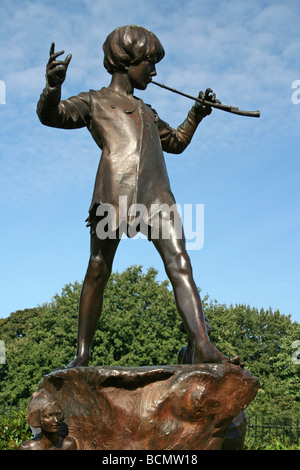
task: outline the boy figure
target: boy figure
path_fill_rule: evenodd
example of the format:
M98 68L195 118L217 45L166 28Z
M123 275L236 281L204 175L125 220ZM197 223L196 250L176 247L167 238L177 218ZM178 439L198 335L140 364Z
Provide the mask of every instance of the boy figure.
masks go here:
M184 122L175 130L159 118L153 109L134 96L134 89L144 90L156 74L155 64L164 57L164 49L156 36L145 28L133 25L117 28L109 35L103 45L105 67L112 76L109 86L98 91L92 90L61 101L61 86L65 78L71 55L64 60L56 60L65 51L55 52L52 43L46 74L46 84L37 106L37 111L40 121L47 126L69 129L87 127L102 152L87 223L91 228L91 244L90 257L79 304L77 356L67 367L87 366L90 356L90 348L101 313L104 289L111 273L113 259L125 225L129 233L131 220L128 214L129 208L135 206L146 208L139 220L138 229L147 234L161 256L168 276L173 287L176 304L183 321L193 349L193 363L220 363L229 362L240 365L239 357L229 358L217 350L209 341L199 293L193 278L191 266L182 231L178 231L177 216L158 209L155 214L150 211L152 207L174 207L175 200L171 190L164 159L163 152L180 153L187 147L198 125L205 116L211 114L211 107L195 103ZM97 230L97 225L103 218L103 207L114 207L115 218L110 223L110 236L104 237ZM151 238L150 229L158 220L161 233L167 226L168 236ZM204 98L214 101L215 97L208 89ZM125 207L121 207L120 200L125 201Z

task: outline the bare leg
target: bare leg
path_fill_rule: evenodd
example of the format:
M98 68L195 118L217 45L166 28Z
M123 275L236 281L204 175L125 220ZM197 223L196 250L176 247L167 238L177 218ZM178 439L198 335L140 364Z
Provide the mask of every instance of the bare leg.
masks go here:
M100 240L95 234L91 234L91 251L90 258L80 297L78 323L77 355L74 359L67 367L87 366L90 358L90 349L101 313L102 309L104 290L111 273L112 265L115 253L120 240L118 239L110 239Z
M185 247L185 240L183 234L181 238L177 238L173 224L169 219L162 222L170 224L169 237L166 239L152 239L154 244L161 256L168 276L173 288L177 308L181 316L192 344L194 352L193 357L193 363L229 363L240 364L240 357L229 358L216 349L210 342L208 337L201 300L198 290L193 278L190 260Z

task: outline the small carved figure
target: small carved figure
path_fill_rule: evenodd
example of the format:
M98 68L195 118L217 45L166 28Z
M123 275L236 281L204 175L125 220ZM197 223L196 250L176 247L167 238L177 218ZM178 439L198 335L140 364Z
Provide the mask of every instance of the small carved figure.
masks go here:
M75 440L71 437L66 435L67 433L66 426L64 426L64 413L59 403L52 395L45 391L41 390L33 394L30 401L28 409L27 420L28 424L33 428L40 428L41 432L34 438L24 442L20 445L18 450L77 450L77 445Z

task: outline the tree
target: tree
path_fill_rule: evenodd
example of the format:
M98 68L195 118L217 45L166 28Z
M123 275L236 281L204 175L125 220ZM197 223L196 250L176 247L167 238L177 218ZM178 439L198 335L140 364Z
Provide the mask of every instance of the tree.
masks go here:
M252 308L246 305L227 306L206 299L205 311L212 327L211 340L224 354L231 355L239 354L247 369L260 380L260 387L256 397L248 409L254 413L272 416L275 408L278 416L284 417L294 415L300 417L300 365L292 362L293 342L300 338L300 323L292 322L290 316L283 315L278 311L273 312L271 308L267 310Z
M108 285L105 294L103 312L99 327L94 339L93 352L91 364L134 366L171 364L177 363L177 355L178 351L186 341L185 337L180 332L178 326L181 321L176 309L173 294L168 288L168 281L160 283L156 280L157 271L151 267L146 274L142 274L141 267L133 266L122 273L114 275Z
M43 375L51 372L54 368L64 365L67 360L71 350L75 348L76 338L76 307L80 292L80 283L64 286L61 296L56 295L51 303L42 305L41 307L13 313L6 319L1 319L1 337L4 341L6 346L6 364L1 368L0 400L16 402L28 399L36 389ZM24 311L24 323L22 323L22 315Z
M168 281L160 283L156 279L157 271L151 267L144 275L141 267L132 266L120 274L116 273L112 274L106 288L102 314L93 344L90 366L114 365L125 366L160 365L176 363L178 350L186 343L186 338L180 331L178 327L180 320L174 301L173 294L168 288ZM56 294L51 302L45 304L38 308L15 312L0 322L1 338L6 343L6 364L0 367L0 402L9 401L17 402L28 399L35 390L44 375L68 363L75 356L76 350L78 304L82 285L77 283L65 285L60 295Z
M151 267L145 274L140 266L133 266L120 273L112 274L106 287L102 314L93 343L90 366L135 366L176 364L179 349L187 343L187 337L177 328L181 322L168 281L162 282L157 281L157 271ZM210 340L221 352L229 356L239 354L244 362L247 369L260 380L260 388L255 399L248 408L248 412L272 416L276 413L277 417L300 416L300 364L292 362L293 342L300 340L300 325L276 311L253 308L247 305L227 306L205 296L203 300L203 307L212 329ZM0 320L0 339L4 341L6 346L6 364L0 366L0 402L12 402L26 401L37 388L43 376L73 360L76 350L78 305L82 284L75 282L64 287L61 293L54 296L51 302L33 309L27 309L13 313L7 318Z

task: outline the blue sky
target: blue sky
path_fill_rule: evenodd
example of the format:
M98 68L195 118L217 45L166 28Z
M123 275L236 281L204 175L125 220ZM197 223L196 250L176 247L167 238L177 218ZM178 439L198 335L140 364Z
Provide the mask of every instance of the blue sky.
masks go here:
M90 203L100 152L86 129L70 131L51 129L41 125L36 115L36 104L44 85L45 68L51 43L73 55L63 89L63 98L91 89L98 89L109 84L110 77L103 67L102 45L106 37L115 27L125 24L140 24L153 31L164 45L166 56L157 67L157 81L193 95L210 86L222 102L248 110L261 110L261 119L235 116L216 110L200 124L192 142L182 155L165 155L172 188L179 206L204 204L204 246L190 251L195 280L201 291L222 304L248 304L254 307L278 309L299 323L299 248L300 106L292 102L293 82L300 79L300 61L299 1L188 0L184 1L108 0L43 1L29 0L2 1L0 5L1 31L1 61L0 78L6 85L5 104L0 104L0 127L1 293L0 317L6 317L13 311L36 306L48 301L68 283L83 280L89 256L89 232L84 223ZM160 280L166 279L162 263L152 244L142 239L122 241L115 257L114 271L122 271L132 264L157 267ZM176 128L184 119L193 102L151 85L147 90L136 94L156 109L162 118Z

